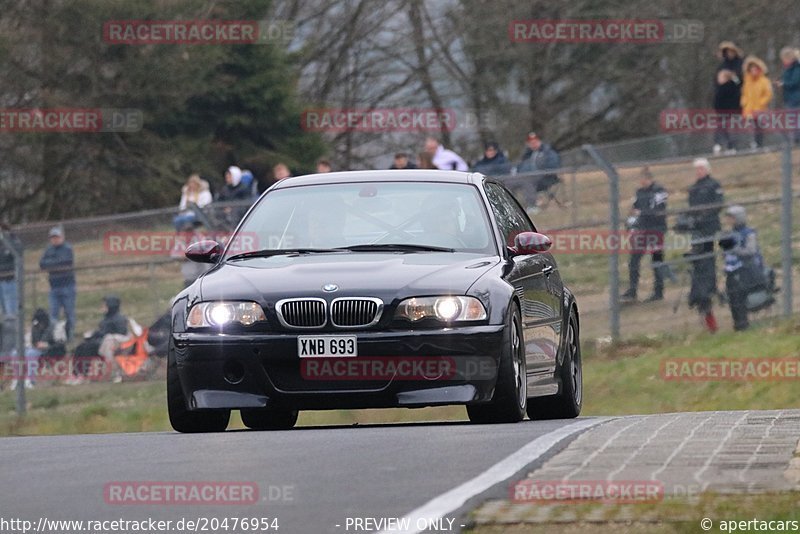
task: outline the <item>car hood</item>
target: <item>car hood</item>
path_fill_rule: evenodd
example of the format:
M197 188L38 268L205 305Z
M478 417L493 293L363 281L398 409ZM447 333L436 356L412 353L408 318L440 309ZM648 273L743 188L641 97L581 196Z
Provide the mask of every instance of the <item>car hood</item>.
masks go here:
M382 298L385 302L416 295L451 294L464 294L477 279L501 260L497 257L474 254L425 252L427 253L348 253L278 256L240 260L221 264L204 275L201 281L201 300L243 299L269 301L300 296L370 296ZM334 292L325 292L322 287L331 284L338 286Z

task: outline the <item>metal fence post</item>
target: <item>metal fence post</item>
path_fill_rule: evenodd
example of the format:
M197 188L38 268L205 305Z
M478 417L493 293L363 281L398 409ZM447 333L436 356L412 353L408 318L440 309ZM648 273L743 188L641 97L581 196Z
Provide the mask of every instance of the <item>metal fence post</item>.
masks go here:
M20 250L15 245L14 240L1 231L0 234L0 240L7 249L11 252L14 257L15 267L15 274L17 286L17 335L16 343L17 359L22 364L20 367L22 376L17 376L16 397L16 409L19 416L25 415L26 409L25 384L28 368L25 356L25 328L24 259L24 253L20 244Z
M17 316L17 354L23 363L24 376L18 377L16 396L16 408L19 416L24 416L26 412L26 404L25 383L28 376L28 369L25 344L25 312L24 253L20 249L15 255L15 273L17 284L18 303Z
M577 224L579 208L578 207L577 175L577 168L573 168L571 179L571 224L573 225Z
M600 155L592 145L588 144L582 147L609 178L609 201L610 223L612 235L617 235L620 227L619 198L619 176L614 167ZM611 252L609 260L609 286L610 330L612 341L617 341L620 336L620 320L619 287L620 283L619 270L619 252L615 247Z
M783 279L782 283L783 293L783 316L791 316L793 309L792 295L793 291L792 274L792 206L793 202L792 179L792 141L791 134L787 134L782 160L781 231L781 250Z
M147 268L149 289L151 294L152 308L154 317L159 317L160 315L159 311L160 305L156 286L155 281L155 266L153 262L149 260Z

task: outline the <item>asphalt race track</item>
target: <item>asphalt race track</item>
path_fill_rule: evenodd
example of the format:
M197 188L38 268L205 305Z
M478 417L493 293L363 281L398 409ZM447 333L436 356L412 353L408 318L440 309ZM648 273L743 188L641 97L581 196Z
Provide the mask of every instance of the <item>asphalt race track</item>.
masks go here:
M543 471L549 479L566 476L588 479L611 475L623 479L683 472L705 488L726 484L726 466L733 452L740 467L731 480L782 490L793 486L784 475L800 436L800 412L788 410L779 412L723 412L579 419L485 426L462 423L440 423L302 428L281 432L236 431L202 435L151 433L4 438L0 442L2 465L1 517L30 520L35 528L54 520L167 520L184 522L182 531L225 531L221 526L212 530L211 518L276 518L280 533L417 532L417 525L432 524L431 532L458 532L469 520L466 513L487 502L501 504L509 495L510 482ZM257 492L246 504L232 501L231 494L207 494L202 503L151 501L165 495L133 493L131 482L173 486L178 482L199 482L206 486L223 487L227 481ZM405 517L410 527L404 530L385 519ZM704 459L703 467L689 466L698 458ZM198 521L194 528L186 528L186 521ZM109 493L126 487L132 493ZM121 503L119 495L133 499Z

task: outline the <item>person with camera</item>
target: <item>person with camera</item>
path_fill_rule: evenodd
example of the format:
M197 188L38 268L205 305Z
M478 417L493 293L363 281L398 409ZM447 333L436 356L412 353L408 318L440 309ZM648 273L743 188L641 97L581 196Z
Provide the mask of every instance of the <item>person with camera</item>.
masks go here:
M706 158L694 159L695 181L688 191L688 201L690 212L679 218L676 230L689 232L691 236L691 250L684 256L691 262L692 268L691 285L689 297L689 306L696 308L702 317L705 327L712 333L717 331L718 327L712 306L712 297L717 294L716 263L714 253L714 235L721 230L719 215L724 199L722 188L719 182L711 177L711 166Z
M747 225L745 208L739 205L729 206L725 213L726 222L730 227L730 233L722 237L719 241L720 246L724 251L724 268L726 275L726 290L731 314L734 324L734 330L739 331L749 328L747 297L750 293L767 287L764 262L759 249L756 231Z
M648 167L644 167L639 176L640 186L637 190L628 221L628 230L654 235L658 237L656 246L647 250L635 250L631 252L629 260L629 288L621 297L624 301L636 301L640 272L641 258L648 252L651 256L651 263L654 275L654 287L653 292L645 301L650 302L663 300L664 278L664 267L663 239L667 229L667 221L666 214L668 193L664 187L656 183Z

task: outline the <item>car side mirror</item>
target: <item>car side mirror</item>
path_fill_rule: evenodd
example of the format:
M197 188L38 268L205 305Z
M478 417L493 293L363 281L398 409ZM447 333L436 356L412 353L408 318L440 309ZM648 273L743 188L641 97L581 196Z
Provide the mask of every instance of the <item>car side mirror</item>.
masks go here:
M202 263L216 263L221 253L222 249L221 245L217 241L209 240L202 240L188 246L185 252L186 258L193 262Z
M524 255L532 255L548 251L552 245L551 239L546 235L535 232L522 232L514 237L514 246L509 248L513 256Z

